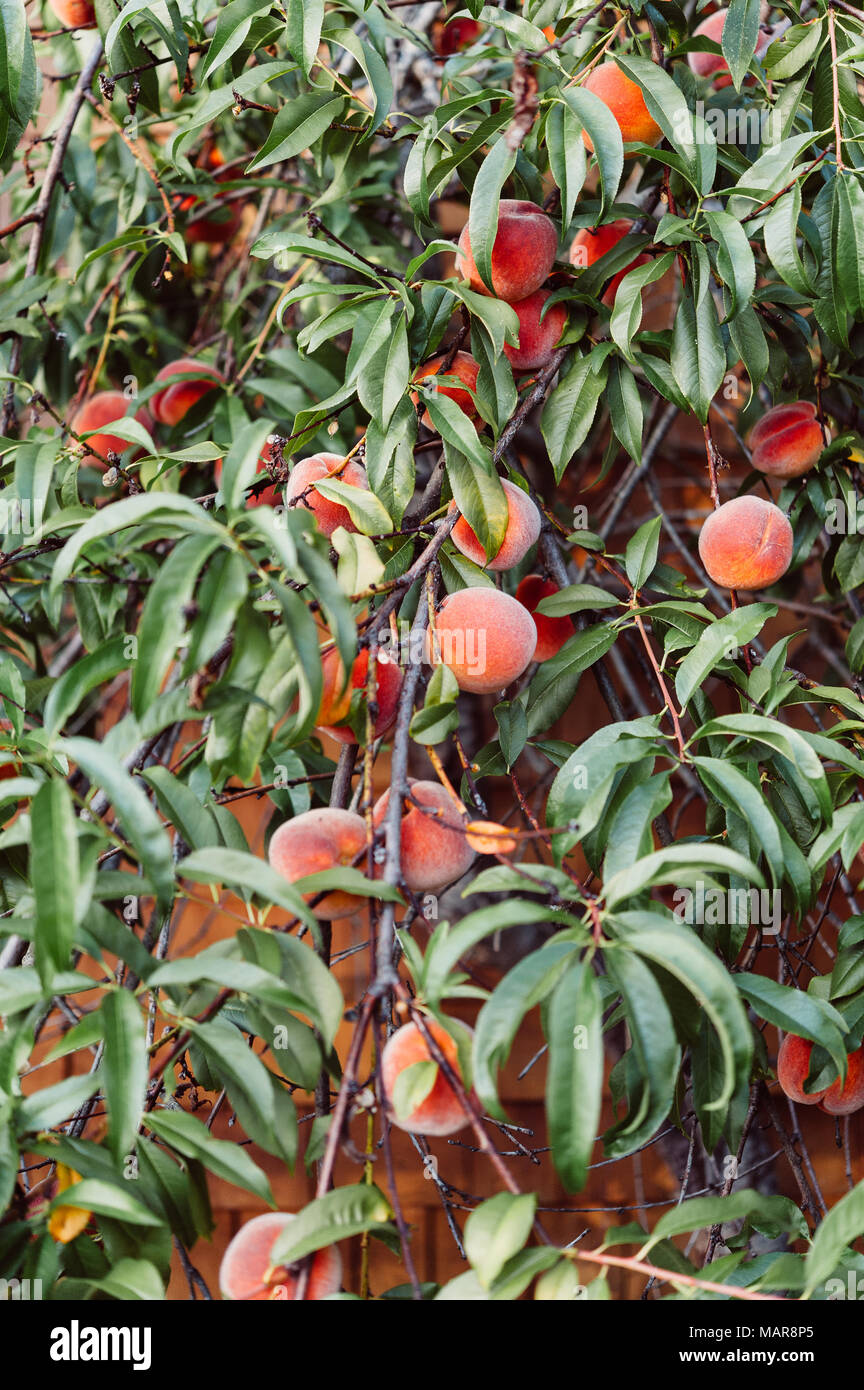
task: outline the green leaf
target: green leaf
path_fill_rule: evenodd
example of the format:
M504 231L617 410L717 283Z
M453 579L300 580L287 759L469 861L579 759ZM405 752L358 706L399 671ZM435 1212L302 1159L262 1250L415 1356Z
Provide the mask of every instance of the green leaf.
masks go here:
M764 1225L774 1232L789 1232L799 1236L806 1234L807 1226L801 1212L790 1198L747 1190L741 1190L724 1197L698 1197L685 1200L659 1220L646 1244L640 1252L640 1258L645 1258L649 1250L661 1240L685 1233L694 1232L716 1224L723 1224L748 1218L754 1219L759 1229Z
M300 66L307 81L316 58L320 41L324 15L324 0L287 0L286 13L287 24L286 43L289 51Z
M84 1282L89 1288L105 1294L110 1298L123 1301L162 1301L166 1296L164 1283L156 1267L150 1261L125 1257L114 1263L106 1274L100 1278L86 1278Z
M585 1185L600 1118L603 1084L603 1050L600 996L590 962L586 959L569 968L557 985L548 1008L547 1021L547 1038L549 1049L546 1096L549 1137L555 1168L567 1192L579 1192Z
M470 1214L465 1224L464 1237L465 1251L482 1284L488 1288L496 1279L509 1259L522 1249L531 1232L537 1201L535 1193L515 1194L503 1192L484 1202Z
M596 352L577 358L544 403L541 419L541 429L553 466L556 482L560 481L567 466L587 436L593 422L599 401L605 386L607 368L604 360L599 362Z
M656 566L662 517L658 515L642 525L628 542L625 553L625 568L627 576L635 591L641 590Z
M160 1218L128 1191L129 1183L125 1187L117 1186L96 1179L86 1179L73 1184L55 1197L49 1210L53 1211L60 1207L75 1207L131 1225L156 1226L160 1224Z
M730 659L739 647L746 646L761 630L765 623L778 612L774 605L763 603L752 603L732 611L709 625L702 633L696 644L682 661L675 676L675 688L682 710L720 661Z
M269 1182L265 1174L253 1160L247 1150L232 1142L215 1139L201 1121L181 1110L157 1110L147 1114L145 1122L148 1129L170 1147L186 1157L200 1161L207 1169L226 1181L256 1195L271 1206L275 1206Z
M70 794L65 783L58 778L52 778L41 787L31 803L32 837L30 860L30 875L35 904L35 933L36 961L43 984L49 989L55 972L69 968L76 923L76 900L79 884L79 861L76 819Z
M722 30L721 41L722 51L729 67L735 89L740 92L744 78L754 57L759 33L760 11L760 0L730 0Z
M831 1208L816 1230L811 1248L806 1257L805 1265L807 1278L805 1297L809 1297L836 1269L845 1251L864 1231L864 1182L860 1182Z
M816 995L782 985L769 978L747 973L738 973L732 977L739 991L752 1005L760 1017L789 1032L817 1043L827 1051L845 1079L847 1055L844 1040L846 1026L842 1016L833 1006Z
M494 144L484 160L475 180L469 207L469 236L472 255L477 272L489 291L493 293L492 278L492 251L497 232L500 194L504 183L513 169L517 154L509 148L503 136Z
M566 86L559 89L556 95L565 101L589 135L599 170L601 190L600 220L604 219L617 194L623 172L624 156L621 128L607 105L592 93L582 88Z
M192 598L200 570L220 543L219 538L211 535L193 535L180 542L161 566L144 604L139 624L137 653L132 672L131 696L133 710L140 719L156 699L186 627L186 607Z
M628 361L634 361L634 354L631 345L633 337L641 325L643 314L641 292L643 288L661 279L674 261L674 253L668 252L626 272L617 289L609 325L612 338Z
M706 217L711 233L718 245L717 260L718 273L731 292L731 304L727 316L727 321L733 318L750 303L756 284L756 271L755 258L745 230L737 219L723 211L706 211ZM755 3L756 14L758 19L758 0L745 0L749 4ZM728 24L729 10L724 28L724 38Z
M392 1104L397 1119L405 1120L418 1108L431 1092L437 1080L439 1068L435 1061L429 1060L414 1063L404 1068L399 1074L393 1087Z
M306 1255L342 1240L367 1231L383 1236L395 1234L395 1229L390 1223L392 1211L383 1193L373 1184L362 1183L340 1187L313 1201L300 1211L277 1238L271 1251L271 1261L275 1264L293 1264Z
M108 1144L118 1165L134 1149L145 1098L148 1077L145 1024L141 1009L135 997L126 989L114 989L105 996L100 1009L103 1022L105 1048L102 1066L103 1088L108 1110Z
M246 174L257 172L274 164L294 158L315 144L341 112L344 104L344 98L318 92L309 92L293 98L282 106L275 118L266 142L258 154L245 169Z

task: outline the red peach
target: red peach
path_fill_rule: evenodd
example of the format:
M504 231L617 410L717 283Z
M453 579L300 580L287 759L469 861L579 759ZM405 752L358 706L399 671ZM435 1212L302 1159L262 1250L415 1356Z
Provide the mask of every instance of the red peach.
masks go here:
M537 645L533 659L538 662L544 662L555 656L574 633L573 625L568 617L553 618L535 611L541 600L560 591L555 584L536 574L531 574L522 579L514 596L532 615L537 633Z
M435 21L432 28L432 35L434 47L439 56L448 57L473 45L483 34L486 27L469 18L458 18L447 21Z
M246 500L247 509L265 505L276 507L282 505L282 489L281 485L274 483L272 485L248 496ZM272 445L266 444L259 457L259 463L261 470L256 476L252 483L257 484L264 480L265 476L269 477L267 463L272 454ZM217 459L214 465L214 480L216 488L220 488L223 470L223 460Z
M470 354L458 350L443 375L453 377L465 384L471 390L463 390L456 386L444 385L436 386L436 390L453 400L468 418L477 423L477 411L470 391L475 391L479 369L477 362ZM414 381L420 381L427 377L436 375L441 372L446 359L447 353L431 358L414 372ZM427 409L422 416L422 423L431 429L435 428ZM410 396L414 404L418 404L419 396L413 391Z
M432 665L445 664L452 670L461 690L477 693L492 693L500 691L521 675L533 659L537 641L537 631L533 619L522 604L500 590L484 587L470 587L451 594L442 601L436 616L436 639L428 629L425 641L426 660Z
M338 741L347 744L355 744L357 740L352 730L345 722L349 713L352 694L357 690L365 690L368 670L369 655L368 650L361 651L353 663L348 688L343 690L344 667L337 649L333 646L322 656L323 686L321 703L316 720L319 729ZM374 725L374 735L377 739L387 732L395 722L402 685L402 672L399 666L380 651L377 657L377 685L376 700L378 712Z
M400 837L400 860L403 879L407 888L415 893L438 893L462 876L472 865L476 854L466 841L464 819L447 791L437 781L410 781L410 793L417 806L409 802L401 820ZM373 824L380 829L386 817L390 794L389 790L379 798L373 809Z
M786 1034L779 1050L777 1064L777 1074L780 1085L787 1097L799 1104L812 1105L818 1104L827 1093L826 1089L811 1093L805 1092L803 1086L808 1076L813 1043L793 1034Z
M495 295L511 304L527 297L541 286L551 271L557 254L558 238L554 224L539 206L529 201L502 199L500 203L497 229L491 257L492 281ZM469 227L466 222L459 239L459 253L456 259L456 270L478 293L489 295L490 291L478 273L471 250Z
M342 866L350 866L366 845L366 829L362 817L346 810L326 807L307 811L282 824L275 832L270 841L268 855L271 866L291 883L312 874ZM363 905L364 899L357 895L337 890L328 894L313 910L320 920L330 921L350 915ZM317 894L310 892L303 896L309 901Z
M765 474L785 479L798 477L809 471L817 462L825 446L822 429L816 418L816 407L810 401L784 403L774 407L761 417L750 433L749 442L753 467Z
M570 247L569 259L576 268L587 269L613 248L632 231L634 224L631 219L618 219L610 223L594 228L581 228ZM616 294L622 280L629 271L648 262L651 258L646 254L639 254L633 261L613 276L602 297L602 302L610 307L614 304Z
M777 505L751 495L745 495L724 503L708 517L701 530L698 543L700 557L707 573L716 584L733 589L752 590L767 587L777 582L788 570L793 555L793 531L787 518Z
M514 371L521 372L542 369L549 364L556 346L567 324L567 309L563 303L554 303L541 319L543 308L550 296L551 291L539 290L512 305L519 319L519 347L514 347L504 342L503 350Z
M298 461L291 473L284 493L287 505L295 503L313 513L317 527L328 538L339 526L355 534L357 530L345 505L331 501L316 490L313 484L330 478L367 491L368 484L364 467L354 459L349 459L346 465L344 456L328 453L320 453Z
M821 1101L821 1109L828 1114L842 1116L851 1114L864 1106L864 1046L847 1056L847 1074L845 1082L841 1085L840 1077L828 1088Z
M489 559L484 548L465 518L461 516L452 530L451 538L459 551L478 565L494 571L507 571L518 565L537 540L540 534L541 520L539 511L532 499L521 489L507 479L500 479L508 502L508 520L503 542L493 558Z
M295 1218L292 1213L268 1212L246 1222L229 1243L224 1253L219 1272L220 1291L224 1299L235 1301L288 1301L294 1298L298 1275L297 1267L272 1267L270 1257L273 1246L285 1228ZM342 1280L342 1263L338 1248L331 1246L315 1252L311 1259L310 1273L305 1298L310 1301L319 1301L338 1291Z
M95 7L91 0L51 0L51 6L63 26L67 28L82 28L87 29L96 27Z
M381 1060L383 1088L394 1124L407 1132L441 1137L456 1133L470 1121L453 1088L439 1066L435 1081L429 1093L408 1117L401 1118L396 1114L393 1105L393 1093L399 1076L408 1067L433 1060L427 1041L417 1024L409 1022L397 1030L388 1041L383 1051ZM460 1076L457 1044L448 1031L434 1019L428 1017L425 1021L428 1031L453 1071ZM460 1025L468 1034L471 1030L465 1025Z
M104 460L110 452L121 454L134 446L119 436L104 430L104 426L118 421L126 417L130 402L122 392L117 390L106 390L97 393L79 407L69 422L69 429L80 435L95 430L84 442L88 453L88 461L94 461L104 468ZM142 406L133 417L148 430L152 429L152 420L148 411ZM102 458L92 458L98 454Z
M155 420L164 425L173 426L180 422L196 402L225 381L222 375L213 365L190 358L180 358L163 366L157 374L156 381L169 381L174 376L197 372L197 376L176 382L157 392L151 399L150 406Z
M584 83L583 88L598 97L610 110L619 126L624 144L639 142L648 145L657 145L662 135L662 130L649 113L642 91L639 86L627 77L614 60L607 60L594 69ZM589 151L593 151L593 144L587 132L583 130L582 139Z

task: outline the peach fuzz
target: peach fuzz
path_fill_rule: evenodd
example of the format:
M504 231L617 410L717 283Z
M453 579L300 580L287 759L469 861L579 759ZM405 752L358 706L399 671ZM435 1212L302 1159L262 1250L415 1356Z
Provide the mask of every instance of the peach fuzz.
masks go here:
M271 866L291 883L308 875L339 867L350 866L366 845L365 823L358 814L337 808L321 807L305 812L282 824L274 833L269 843L268 856ZM329 922L350 915L363 905L364 898L338 890L327 894L314 908L315 916ZM307 902L317 895L311 892L304 895Z
M451 669L461 690L476 693L494 693L500 691L521 675L533 659L537 643L537 630L532 617L516 599L496 589L477 586L458 591L443 599L436 616L437 642L428 629L425 640L426 659L431 665L445 664Z
M804 401L777 405L765 413L752 429L749 438L752 466L762 473L783 479L800 477L816 464L825 446L825 440L822 429L816 418L816 407L812 402Z
M625 144L637 142L648 145L656 145L662 137L662 131L649 112L642 92L638 85L629 79L614 60L607 60L594 69L583 84L583 89L598 97L610 110L621 130L622 139ZM583 130L582 137L587 149L593 152L593 144L587 131Z
M731 589L749 591L771 586L785 574L791 562L793 550L793 532L787 517L775 504L747 494L724 503L708 517L701 530L698 543L699 554L706 571L715 583Z
M369 663L369 650L362 650L353 663L347 688L344 687L345 678L342 660L337 649L332 646L322 657L323 689L316 724L321 731L343 744L356 744L357 740L352 730L345 722L349 714L352 696L356 690L365 690ZM374 736L378 738L387 732L395 722L402 685L402 672L399 666L388 657L379 652L376 662L377 689L376 694L377 715L374 722Z
M170 383L172 378L179 375L187 378L165 386L151 398L150 407L155 420L159 423L170 427L179 423L198 400L224 382L224 376L212 365L189 358L180 358L163 366L156 376L155 381ZM195 377L189 376L192 372L198 373Z
M315 489L314 484L330 478L364 490L368 489L365 470L356 460L350 459L346 464L344 456L328 453L320 453L299 461L291 472L285 491L286 504L295 503L312 513L319 530L329 538L339 526L352 533L357 531L346 507L325 497Z
M461 515L450 536L458 550L476 564L494 571L505 571L517 566L538 539L540 533L541 521L539 510L530 497L521 489L507 479L500 479L507 500L508 508L508 519L506 531L500 548L492 558L488 558L485 550L465 518Z
M121 454L134 445L109 431L105 431L102 427L118 421L126 416L130 402L122 392L117 390L105 390L95 394L78 408L69 422L69 429L80 436L90 431L95 431L84 442L88 456L102 455L94 461L104 467L103 461L110 452ZM148 411L143 407L135 413L134 418L148 430L152 429L152 420Z
M469 353L457 350L450 364L442 374L448 377L455 377L472 391L476 390L479 367L476 361ZM468 418L476 422L477 413L473 398L469 392L456 386L443 384L436 386L436 390L453 400ZM414 372L414 382L420 381L427 377L441 373L448 353L431 358ZM422 423L431 429L435 428L427 409L422 416ZM410 395L414 404L418 405L419 397L416 392Z
M95 6L90 0L51 0L51 7L63 26L67 28L96 28Z
M433 1060L427 1040L416 1023L409 1022L393 1033L384 1048L381 1060L383 1090L388 1103L393 1124L408 1132L438 1137L454 1134L469 1123L468 1117L449 1081L439 1066L434 1083L428 1095L406 1118L396 1116L392 1099L398 1077L408 1067ZM425 1023L429 1033L453 1071L460 1076L457 1044L445 1028L434 1019L428 1018ZM468 1025L460 1025L469 1033Z
M594 228L583 228L577 234L570 248L569 257L571 264L578 269L587 269L611 250L632 231L634 224L631 219L618 219L610 223ZM602 297L602 302L609 307L613 305L620 283L629 271L648 262L651 257L641 252L633 261L615 274L610 281Z
M725 57L714 53L694 51L687 54L687 61L693 73L700 77L714 77L714 87L718 89L731 85L732 80ZM720 45L728 11L721 8L701 22L693 32L693 37L706 37ZM764 56L772 40L772 33L760 30L754 53L760 59Z
M786 1034L780 1047L777 1062L777 1075L780 1086L788 1098L800 1104L811 1105L818 1104L827 1093L827 1089L812 1093L805 1092L803 1087L808 1075L813 1043L794 1034Z
M438 782L420 780L408 783L413 802L406 802L400 825L400 858L403 881L409 890L416 893L439 892L466 873L474 861L476 855L466 841L464 819L450 795ZM389 789L378 800L373 809L373 823L377 830L383 826L387 814L390 793Z
M556 303L543 315L544 306L550 297L551 291L539 290L510 306L515 310L519 321L519 346L515 347L505 342L503 350L514 371L521 372L542 369L550 363L556 345L566 326L568 317L566 306L562 303Z
M554 224L538 205L528 201L501 199L499 206L498 224L491 257L492 283L495 295L511 304L525 298L541 287L552 269L558 250L558 237ZM469 227L466 222L459 239L459 253L456 259L455 272L470 282L472 290L487 295L491 293L478 273L471 250Z
M223 1299L234 1301L288 1301L294 1298L298 1275L297 1268L273 1267L271 1263L271 1251L277 1239L294 1217L293 1213L267 1212L246 1222L226 1247L219 1270L219 1287ZM305 1298L310 1301L318 1301L339 1290L342 1279L342 1262L338 1249L332 1246L316 1251L312 1257L309 1278Z
M532 616L537 634L537 644L533 659L538 662L544 662L555 656L574 633L573 625L568 617L550 617L535 611L541 600L560 591L554 583L536 574L531 574L523 578L516 590L515 599L524 606Z

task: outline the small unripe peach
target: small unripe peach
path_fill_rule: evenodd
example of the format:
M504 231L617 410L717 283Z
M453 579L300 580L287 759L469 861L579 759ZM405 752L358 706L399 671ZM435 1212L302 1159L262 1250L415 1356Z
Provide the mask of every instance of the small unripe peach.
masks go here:
M655 145L660 141L662 130L650 114L640 87L628 78L614 60L607 60L593 70L583 85L584 89L598 97L610 110L620 128L623 142ZM589 151L593 151L593 144L587 132L583 130L582 138Z
M768 587L778 581L788 570L793 555L793 531L787 518L777 505L751 495L746 495L731 500L723 504L708 517L701 530L698 545L700 557L707 573L716 584L736 590L752 590Z
M558 586L535 573L523 578L516 590L515 598L531 613L537 632L537 644L533 659L538 662L544 662L555 656L574 633L573 625L568 617L550 617L536 611L541 600L559 592Z
M551 306L542 318L543 308L550 296L551 291L539 290L512 305L519 319L519 346L515 347L505 342L503 350L515 372L521 372L542 369L549 364L556 346L567 324L567 311L564 303L557 303Z
M569 258L576 269L586 269L615 247L620 241L632 231L634 224L631 219L619 219L594 228L581 228L570 247ZM622 280L629 271L648 262L651 258L645 254L638 254L633 261L613 276L602 297L602 302L610 307L614 304L616 294Z
M95 462L104 468L107 456L110 452L121 454L134 446L119 436L105 430L104 426L122 420L127 414L130 400L119 390L105 390L95 394L78 408L69 422L70 430L79 435L94 431L84 442L89 461ZM135 412L134 418L148 430L152 429L152 420L148 411L143 407Z
M549 275L557 255L558 239L554 224L539 206L529 201L502 199L500 203L497 229L491 257L492 285L496 296L511 304L525 298L539 288ZM489 295L490 291L478 273L471 250L469 227L466 222L459 239L459 253L456 260L456 271L479 293Z
M383 1089L390 1109L392 1122L401 1129L414 1133L441 1137L455 1133L465 1127L470 1121L452 1086L440 1067L430 1092L408 1117L401 1118L396 1114L393 1104L393 1092L400 1074L409 1066L434 1060L427 1041L417 1024L412 1022L404 1025L391 1036L383 1051L381 1061ZM433 1018L424 1020L428 1030L451 1069L460 1077L457 1044L446 1029ZM468 1034L471 1030L461 1025Z
M471 587L453 593L444 599L437 610L435 635L428 629L426 635L426 659L431 665L445 664L451 669L461 690L477 693L492 693L500 691L521 675L533 659L537 640L537 632L533 619L521 603L499 590L485 587Z
M825 446L822 429L816 418L816 407L810 401L784 403L774 407L761 417L750 433L749 442L753 467L765 474L785 479L798 477L809 471L817 462Z
M51 6L63 26L67 28L82 28L87 29L96 27L95 7L91 0L51 0Z
M294 503L311 511L319 530L329 538L339 526L355 534L357 530L346 507L327 498L313 486L317 482L331 479L368 491L368 484L364 468L354 458L345 463L344 456L328 453L321 453L299 461L292 471L285 489L285 498L288 505Z
M447 377L454 377L470 389L463 390L456 386L441 384L436 386L436 390L453 400L470 420L477 422L477 410L470 391L476 391L479 366L470 354L460 350L456 352L450 364L442 372L448 353L431 358L414 372L414 380L419 382L425 378L441 374ZM422 423L431 429L435 428L427 409L422 416ZM416 406L420 396L415 392L411 392L411 398Z
M168 385L151 397L150 406L156 422L172 427L180 422L196 402L224 381L222 374L212 365L189 358L180 358L163 366L157 374L156 380L170 382L173 377L180 375L187 378ZM187 376L192 372L198 373L196 377Z
M366 845L365 823L359 815L342 809L326 807L307 811L282 824L275 832L270 841L268 855L271 866L291 883L312 874L352 865ZM350 915L363 905L364 899L358 895L336 890L329 893L314 908L315 916L322 920L330 921ZM307 902L318 895L310 891L303 896Z
M246 1222L226 1247L219 1270L219 1286L223 1299L235 1301L289 1301L294 1298L299 1272L297 1268L288 1268L272 1265L271 1252L277 1239L295 1216L291 1213L267 1212ZM315 1252L311 1258L310 1270L305 1297L310 1301L319 1301L339 1290L342 1278L342 1263L338 1248L331 1246Z
M402 877L407 888L414 893L438 893L466 873L474 861L475 853L466 840L464 818L447 791L437 781L410 781L411 802L407 803L400 824L400 862ZM379 798L373 809L373 824L379 829L386 819L390 794L389 790Z
M521 489L507 479L502 479L501 483L507 498L508 508L508 520L503 542L493 558L489 559L484 548L464 516L458 520L451 534L454 543L459 551L478 565L494 571L507 571L518 565L537 540L540 534L541 520L539 511L532 499Z

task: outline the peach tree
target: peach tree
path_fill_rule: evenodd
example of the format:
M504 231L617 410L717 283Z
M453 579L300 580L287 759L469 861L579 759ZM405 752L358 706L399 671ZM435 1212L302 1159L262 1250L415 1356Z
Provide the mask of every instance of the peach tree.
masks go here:
M213 1230L208 1174L274 1205L265 1160L314 1173L317 1196L223 1278L226 1297L367 1298L370 1237L402 1254L407 1299L607 1298L618 1266L669 1298L820 1297L863 1265L864 1184L848 1118L864 1104L864 916L859 909L864 557L858 526L864 351L864 12L843 0L774 5L738 0L708 15L670 0L437 4L352 0L0 2L2 361L0 891L0 1275L41 1281L49 1299L161 1299L175 1252L195 1295L210 1296L193 1251ZM527 1155L553 1165L573 1230L550 1235L529 1163L517 1162L500 1074L536 1009L542 1026L545 1128ZM592 1170L664 1144L683 1180L663 1209L586 1239L578 1209ZM412 1134L417 1168L430 1170L466 1271L440 1288L425 1275L392 1156L392 1125ZM823 1194L795 1105L846 1146L847 1192ZM482 1194L455 1194L441 1137L462 1130L488 1167ZM362 1287L346 1288L326 1251L361 1237ZM228 929L203 948L179 928L203 901ZM347 952L362 958L363 989L346 998L333 971ZM238 806L266 809L268 849L254 848ZM367 1145L356 1182L334 1182L337 1158ZM207 1116L224 1105L237 1123L215 1138Z

